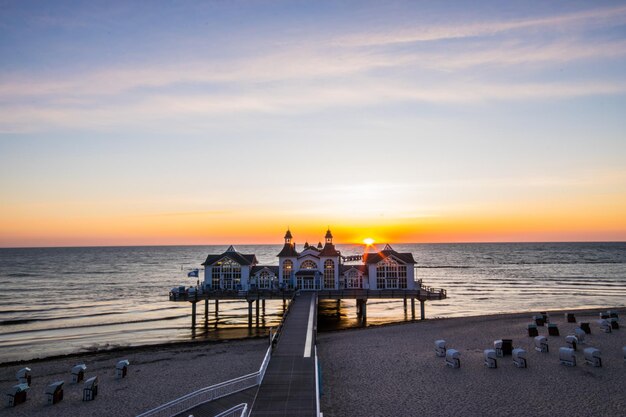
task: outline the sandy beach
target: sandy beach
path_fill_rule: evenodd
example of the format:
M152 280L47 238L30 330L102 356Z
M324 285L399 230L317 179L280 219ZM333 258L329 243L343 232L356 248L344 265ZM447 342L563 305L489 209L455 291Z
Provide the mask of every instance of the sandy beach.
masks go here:
M543 416L624 416L626 409L626 369L621 350L626 344L626 328L607 334L601 333L596 323L597 310L576 313L577 320L591 322L591 332L582 348L592 346L601 349L604 367L594 368L584 364L582 349L577 352L578 367L570 368L558 364L558 348L565 345L565 338L577 325L566 323L562 312L550 312L551 322L558 323L561 337L549 337L550 353L543 354L533 351L533 339L527 336L526 326L531 320L532 313L433 320L412 323L321 333L317 338L323 378L323 394L320 407L325 416L401 416L435 415L444 416L472 415ZM265 338L225 342L153 347L117 352L108 352L51 359L0 367L0 386L3 392L13 385L15 372L24 365L32 368L33 382L27 403L13 408L2 407L3 416L132 416L200 388L258 370L267 345ZM483 364L483 350L492 347L493 341L502 338L512 338L514 346L528 350L529 369L519 369L513 366L511 357L499 358L498 369L488 369ZM79 362L88 365L87 376L99 375L100 389L97 399L91 402L81 402L82 385L70 385L70 368ZM441 338L447 340L449 347L461 351L461 369L446 368L443 359L434 356L433 341ZM65 399L55 406L48 406L43 392L46 384L59 379L65 380ZM130 359L129 378L118 380L114 378L114 365L118 359ZM547 327L539 327L539 335L547 335Z
M591 333L582 347L598 347L603 353L603 368L594 368L585 364L581 348L576 354L578 366L569 368L558 363L558 347L565 346L565 336L572 332L577 324L565 322L563 313L550 313L551 322L558 323L561 337L549 337L550 353L541 353L533 351L533 338L528 337L526 326L531 320L531 313L522 314L431 320L401 325L319 334L317 340L324 381L321 408L325 417L356 416L620 416L626 415L626 368L621 350L626 344L626 327L609 334L601 333L596 323L598 315L595 311L575 314L578 320L591 322ZM513 345L528 350L529 369L518 369L513 365L511 357L499 358L498 369L488 369L483 364L483 349L492 348L493 341L502 338L513 338ZM449 348L454 348L461 352L461 368L454 369L444 366L444 359L434 356L434 340L446 339ZM547 327L539 327L539 335L547 335Z
M267 348L267 340L263 338L215 343L197 343L136 349L125 352L105 352L89 355L73 356L0 367L0 387L2 391L2 416L133 416L198 389L246 374L257 371ZM15 371L25 366L32 368L32 383L27 402L12 408L6 408L6 392L15 382ZM71 384L70 368L79 363L85 363L87 367L86 378L97 375L99 379L99 391L96 400L88 402L82 402L82 383L77 385ZM64 399L54 406L47 405L44 390L46 385L56 380L65 380ZM128 378L116 380L114 369L116 362L121 359L128 359L130 363Z

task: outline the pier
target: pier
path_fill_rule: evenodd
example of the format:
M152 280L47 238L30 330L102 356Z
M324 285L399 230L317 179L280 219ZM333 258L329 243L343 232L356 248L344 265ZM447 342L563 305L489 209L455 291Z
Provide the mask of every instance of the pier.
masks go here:
M278 300L282 299L284 304L294 296L298 290L258 290L240 291L214 290L204 291L200 289L196 291L195 287L192 291L169 293L170 302L191 302L191 328L196 329L197 307L198 302L204 302L204 321L208 323L209 307L210 300L214 302L216 318L219 314L219 300L232 300L246 302L248 306L248 326L252 327L254 322L258 326L260 314L264 309L265 300ZM367 322L367 299L403 299L405 313L408 309L408 303L410 303L412 321L416 319L416 301L420 303L420 320L426 319L425 302L431 300L441 300L447 297L446 289L440 289L425 287L419 281L415 283L415 289L394 289L378 290L356 289L299 291L303 293L316 293L316 300L335 300L340 301L348 299L356 300L357 315L363 322Z
M257 417L268 416L317 416L316 362L315 345L317 305L316 294L311 292L302 294L297 297L285 322L277 345L251 408L251 416Z

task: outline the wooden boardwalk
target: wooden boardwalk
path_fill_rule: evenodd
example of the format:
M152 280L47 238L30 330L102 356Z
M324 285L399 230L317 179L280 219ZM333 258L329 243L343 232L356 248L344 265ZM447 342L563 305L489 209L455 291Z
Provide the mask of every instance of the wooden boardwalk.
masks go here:
M315 292L301 292L294 302L283 326L283 330L252 407L251 416L259 417L264 416L283 416L287 417L310 416L316 416L317 408L315 370L315 342L317 307L317 298Z

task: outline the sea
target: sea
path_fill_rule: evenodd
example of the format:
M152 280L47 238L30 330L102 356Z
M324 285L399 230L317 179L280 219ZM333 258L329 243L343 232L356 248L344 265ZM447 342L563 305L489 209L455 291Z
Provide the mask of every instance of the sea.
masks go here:
M204 303L199 303L197 329L191 329L191 304L169 302L169 289L181 285L196 285L197 279L187 277L187 271L200 266L208 254L221 254L228 246L207 246L86 247L58 248L0 248L0 363L91 351L196 340L218 340L262 336L279 323L283 310L283 301L267 301L258 325L247 327L247 302L220 301L218 315L213 302L209 306L209 321L204 322ZM452 244L398 244L393 246L398 252L411 252L417 262L417 276L426 286L447 289L448 299L426 303L426 319L566 309L626 307L626 242L608 243L492 243ZM321 302L318 319L320 332L364 325L356 316L355 300L343 300L338 312L336 302ZM367 326L412 320L400 301L371 299L368 303ZM280 245L243 245L236 248L243 253L254 253L261 264L276 264ZM360 255L365 247L358 245L336 245L343 255ZM419 302L415 308L419 317Z

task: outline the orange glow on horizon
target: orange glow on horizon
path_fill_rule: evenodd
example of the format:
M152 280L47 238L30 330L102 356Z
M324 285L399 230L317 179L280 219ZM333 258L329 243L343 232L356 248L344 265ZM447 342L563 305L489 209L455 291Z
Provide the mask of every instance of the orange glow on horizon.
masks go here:
M31 212L3 207L0 211L0 247L36 246L177 245L230 244L281 244L288 223L297 244L323 242L326 226L330 225L336 243L367 244L366 239L389 243L499 242L528 241L626 241L626 199L620 196L612 201L561 201L559 205L549 201L518 203L515 207L490 205L459 209L428 217L382 217L362 218L310 216L299 219L280 212L223 211L153 214L107 214L81 211L71 212L66 206Z

